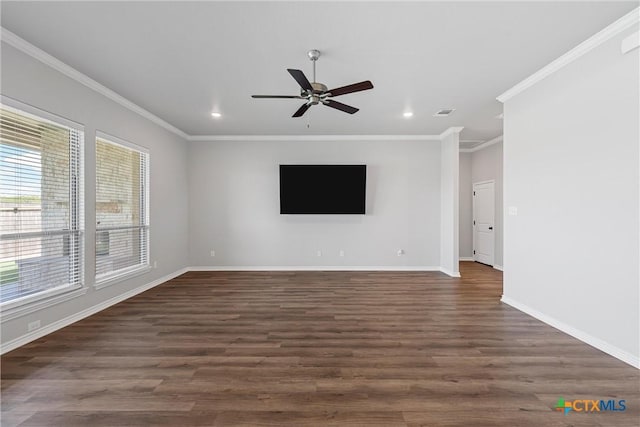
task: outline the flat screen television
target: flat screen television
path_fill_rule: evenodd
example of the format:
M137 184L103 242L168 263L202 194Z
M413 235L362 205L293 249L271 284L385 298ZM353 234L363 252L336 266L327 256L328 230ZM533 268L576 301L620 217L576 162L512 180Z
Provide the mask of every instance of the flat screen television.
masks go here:
M366 190L366 165L280 165L280 214L365 214Z

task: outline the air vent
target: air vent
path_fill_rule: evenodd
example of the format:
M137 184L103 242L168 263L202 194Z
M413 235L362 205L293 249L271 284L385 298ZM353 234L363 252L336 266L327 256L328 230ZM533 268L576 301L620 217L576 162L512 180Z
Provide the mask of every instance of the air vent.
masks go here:
M456 109L442 109L433 114L434 117L446 117L452 114L455 110Z

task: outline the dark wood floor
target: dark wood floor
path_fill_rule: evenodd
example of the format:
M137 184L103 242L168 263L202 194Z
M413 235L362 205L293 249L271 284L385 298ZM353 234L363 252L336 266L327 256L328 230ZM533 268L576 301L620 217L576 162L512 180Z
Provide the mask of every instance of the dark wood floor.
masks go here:
M300 272L191 272L10 353L2 357L2 426L215 426L219 425L372 426L458 425L463 426L639 426L640 416L639 371L507 306L500 303L502 273L480 264L462 263L463 279L452 279L440 273ZM626 399L626 412L561 414L553 409L559 397L567 399Z

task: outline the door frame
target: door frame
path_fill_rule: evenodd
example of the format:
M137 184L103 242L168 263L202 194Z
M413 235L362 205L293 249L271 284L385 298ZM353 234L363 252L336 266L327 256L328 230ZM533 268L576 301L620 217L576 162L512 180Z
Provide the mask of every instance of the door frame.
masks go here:
M475 251L476 243L476 230L475 219L476 201L474 193L476 185L489 184L489 183L493 184L494 201L493 214L493 229L494 233L493 252L493 258L491 266L494 267L495 265L495 251L496 247L495 236L495 220L496 216L495 201L495 180L491 179L492 180L487 180L475 182L472 182L472 252L472 257L474 262L477 262L476 257Z

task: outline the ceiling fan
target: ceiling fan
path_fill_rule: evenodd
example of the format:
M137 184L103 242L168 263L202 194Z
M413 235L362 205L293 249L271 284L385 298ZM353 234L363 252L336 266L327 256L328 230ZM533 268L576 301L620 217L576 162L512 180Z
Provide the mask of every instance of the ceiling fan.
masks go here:
M296 99L305 99L306 101L291 117L301 117L311 106L321 103L327 106L350 114L356 113L360 109L336 101L330 98L342 95L365 90L372 89L373 85L369 80L329 90L326 85L316 82L316 62L320 56L321 52L315 49L308 52L308 56L313 64L313 82L310 82L301 70L293 69L286 69L300 86L300 95L293 96L285 95L252 95L252 98Z

